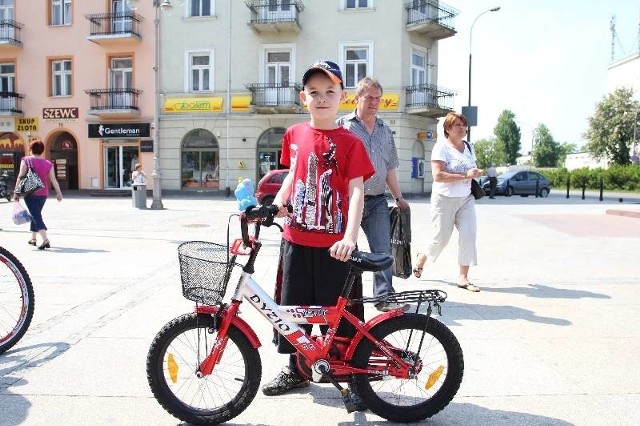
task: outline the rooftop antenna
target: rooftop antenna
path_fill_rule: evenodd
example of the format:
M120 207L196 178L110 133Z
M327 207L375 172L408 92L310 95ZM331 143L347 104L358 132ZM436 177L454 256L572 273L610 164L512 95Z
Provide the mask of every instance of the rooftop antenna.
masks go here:
M611 62L615 61L614 60L615 54L615 40L616 36L615 23L615 16L614 14L611 18L610 24L611 36Z

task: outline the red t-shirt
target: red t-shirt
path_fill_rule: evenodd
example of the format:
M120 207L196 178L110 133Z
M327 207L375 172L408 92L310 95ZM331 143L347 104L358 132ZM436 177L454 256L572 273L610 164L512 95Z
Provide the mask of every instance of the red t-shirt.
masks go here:
M351 179L362 176L364 181L374 174L374 168L360 139L342 127L331 130L314 129L308 122L291 126L284 135L281 162L284 166L288 166L293 174L291 193L289 201L294 211L287 217L283 237L292 243L313 247L329 247L342 238L346 228L349 202L349 183Z

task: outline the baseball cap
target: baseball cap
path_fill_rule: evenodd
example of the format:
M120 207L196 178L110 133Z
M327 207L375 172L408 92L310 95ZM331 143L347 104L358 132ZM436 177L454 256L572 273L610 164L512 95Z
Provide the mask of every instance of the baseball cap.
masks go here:
M316 70L320 70L324 72L335 84L340 84L341 88L345 88L342 81L342 74L340 69L338 65L331 61L322 60L316 62L309 67L305 72L302 78L303 85L307 85L306 84L309 78Z

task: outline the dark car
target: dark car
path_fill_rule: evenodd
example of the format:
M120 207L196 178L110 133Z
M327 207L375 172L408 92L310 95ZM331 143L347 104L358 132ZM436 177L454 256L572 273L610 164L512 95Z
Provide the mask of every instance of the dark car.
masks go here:
M289 169L278 169L269 171L266 175L262 177L258 183L256 198L261 205L270 205L273 201L275 196L282 185L282 183L288 174Z
M550 185L548 179L540 173L529 171L512 171L497 176L496 194L509 196L516 195L526 196L531 195L535 195L537 190L540 197L548 197L550 190ZM483 185L483 188L488 195L490 191L490 184L487 180Z

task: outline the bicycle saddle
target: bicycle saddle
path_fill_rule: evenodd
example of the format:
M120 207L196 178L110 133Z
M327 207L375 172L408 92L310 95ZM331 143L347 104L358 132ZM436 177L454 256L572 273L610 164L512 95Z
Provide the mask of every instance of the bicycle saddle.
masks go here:
M347 261L351 267L364 271L372 271L372 272L384 270L393 265L394 261L392 256L382 253L371 253L354 250L351 254L351 258Z

